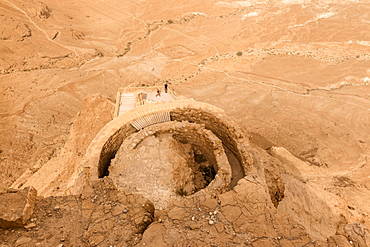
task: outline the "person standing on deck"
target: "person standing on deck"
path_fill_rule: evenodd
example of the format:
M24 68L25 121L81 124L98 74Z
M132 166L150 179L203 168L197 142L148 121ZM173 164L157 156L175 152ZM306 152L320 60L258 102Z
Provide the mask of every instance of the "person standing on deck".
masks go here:
M165 93L167 93L168 89L168 84L166 82L164 85Z

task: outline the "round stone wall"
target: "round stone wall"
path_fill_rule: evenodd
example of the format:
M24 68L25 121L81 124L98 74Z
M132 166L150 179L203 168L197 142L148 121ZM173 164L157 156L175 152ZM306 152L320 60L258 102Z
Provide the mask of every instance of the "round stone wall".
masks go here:
M231 181L231 167L229 163L221 140L214 135L210 130L205 129L203 125L196 124L185 121L182 122L174 121L151 125L143 129L124 140L109 168L109 176L113 181L117 188L139 193L153 202L159 208L163 208L167 206L171 198L181 195L188 196L195 195L202 190L206 193L221 193L229 190ZM189 162L179 162L177 151L182 152L183 146L178 151L173 150L182 145L190 146L192 151L197 150L198 157L201 156L205 159L201 161L197 161L194 154ZM159 148L159 143L163 142L166 137L170 136L172 141L179 143L169 148ZM211 176L210 169L214 170L216 174ZM153 153L153 146L156 146L155 150Z
M248 139L244 138L245 134L239 126L228 118L223 110L208 104L191 100L176 100L178 101L161 102L153 104L148 104L134 109L114 119L103 128L94 139L90 145L86 154L84 164L84 171L89 175L91 179L96 179L108 175L108 169L110 162L125 139L137 131L131 124L134 121L154 113L169 112L172 121L187 122L203 125L205 129L210 131L221 140L223 145L229 149L236 157L243 171L243 176L252 168L253 160L250 150ZM205 150L208 148L202 148Z

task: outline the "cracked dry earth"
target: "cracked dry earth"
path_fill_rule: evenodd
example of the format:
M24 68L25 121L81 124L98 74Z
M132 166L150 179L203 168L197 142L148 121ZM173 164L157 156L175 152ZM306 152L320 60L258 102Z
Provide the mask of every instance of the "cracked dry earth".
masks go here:
M119 87L169 84L179 97L191 98L220 107L248 130L246 136L258 151L263 178L246 175L234 189L220 195L199 197L177 197L163 210L153 210L154 205L139 195L116 190L108 178L90 183L81 195L60 196L64 191L40 191L33 214L23 228L0 229L0 246L128 246L133 245L166 246L369 246L370 208L369 185L370 123L370 6L368 1L293 0L203 1L108 1L5 0L0 2L0 186L2 192L24 173L33 174L50 162L58 169L73 170L73 166L80 162L90 142L111 117L116 93ZM284 198L275 206L267 189L284 185ZM41 198L43 194L59 196ZM56 172L48 169L48 176Z

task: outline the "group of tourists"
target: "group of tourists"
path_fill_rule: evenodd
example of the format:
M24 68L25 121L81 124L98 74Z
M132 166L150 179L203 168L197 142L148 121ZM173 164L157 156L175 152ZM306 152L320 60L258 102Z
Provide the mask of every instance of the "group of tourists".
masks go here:
M164 90L166 94L168 91L168 85L166 82L164 85ZM157 89L157 92L156 97L161 96L161 92L160 89Z

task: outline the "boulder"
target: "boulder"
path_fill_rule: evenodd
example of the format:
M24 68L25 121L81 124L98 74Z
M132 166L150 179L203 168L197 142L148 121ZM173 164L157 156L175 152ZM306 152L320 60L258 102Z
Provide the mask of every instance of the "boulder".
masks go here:
M36 200L37 192L33 187L27 187L22 190L15 192L0 194L0 228L6 228L21 227L25 225L29 219L33 212L34 206Z

